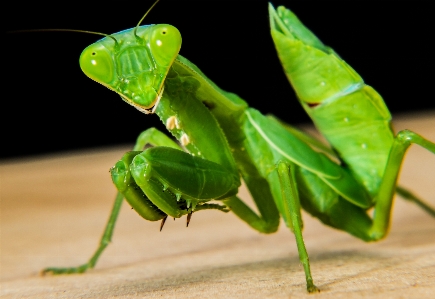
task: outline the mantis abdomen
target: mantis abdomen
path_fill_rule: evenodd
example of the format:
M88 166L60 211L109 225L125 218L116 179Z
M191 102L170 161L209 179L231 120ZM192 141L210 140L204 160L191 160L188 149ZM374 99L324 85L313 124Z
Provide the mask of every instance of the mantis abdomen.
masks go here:
M312 108L304 106L305 108L319 130L325 137L339 154L341 159L345 162L354 174L357 179L363 184L372 196L377 193L385 168L393 141L393 134L390 121L391 117L380 95L370 86L364 85L362 88L350 94L339 97L331 102L322 104Z
M304 26L293 13L280 7L277 12L281 19L285 19L284 23L278 22L272 30L272 36L285 72L295 91L300 102L319 130L337 152L342 160L350 169L359 182L363 184L372 196L377 194L393 141L393 133L391 127L391 116L381 96L372 88L366 85L358 74L331 49L325 46L310 32Z

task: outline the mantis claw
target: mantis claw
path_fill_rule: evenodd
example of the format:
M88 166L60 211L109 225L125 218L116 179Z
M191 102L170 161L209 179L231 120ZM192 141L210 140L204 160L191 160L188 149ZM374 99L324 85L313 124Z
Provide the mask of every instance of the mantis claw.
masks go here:
M161 232L162 230L162 229L166 221L167 217L167 216L163 218L161 222L160 229ZM175 221L175 218L174 219Z
M187 228L189 224L192 216L192 213L194 212L190 212L187 216L187 221L186 226Z

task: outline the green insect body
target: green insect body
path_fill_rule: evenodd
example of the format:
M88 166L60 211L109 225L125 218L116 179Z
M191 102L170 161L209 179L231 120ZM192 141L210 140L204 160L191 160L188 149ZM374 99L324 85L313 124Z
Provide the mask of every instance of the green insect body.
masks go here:
M116 92L128 103L145 113L156 113L168 130L179 142L181 146L162 133L152 128L145 131L138 137L134 150L125 154L111 170L112 178L119 192L110 218L99 247L88 263L74 268L47 268L43 272L64 273L82 272L93 267L111 238L114 226L123 198L144 218L151 221L162 220L162 226L168 215L177 218L187 214L188 224L192 213L205 209L230 210L253 228L263 233L276 232L281 216L295 236L301 262L304 267L308 292L319 291L314 284L302 235L301 207L326 224L349 233L365 241L377 240L386 235L398 172L406 149L412 143L417 143L435 154L435 144L410 131L404 131L394 137L390 123L391 117L381 98L372 88L365 85L359 75L329 48L325 46L287 9L280 7L277 11L269 4L270 20L273 38L284 69L299 98L300 102L332 146L332 150L311 137L270 116L264 116L236 95L222 90L211 81L192 63L178 54L181 44L181 35L175 27L168 25L142 26L111 35L85 49L80 59L82 69L86 75ZM258 209L259 215L236 196L243 178ZM402 188L397 188L397 192L423 206L420 200ZM375 207L375 217L371 217L366 210ZM435 214L432 208L424 207L430 213ZM144 150L147 144L154 146Z
M339 154L340 158L349 166L353 175L362 183L372 196L377 195L394 138L393 132L391 128L391 116L381 96L372 88L364 84L363 79L332 50L325 46L310 32L291 32L288 28L299 28L301 23L292 12L281 7L277 11L278 17L271 19L272 29L272 35L281 61L288 78L295 90L299 100L305 110L313 120L317 128ZM271 15L276 13L271 9Z

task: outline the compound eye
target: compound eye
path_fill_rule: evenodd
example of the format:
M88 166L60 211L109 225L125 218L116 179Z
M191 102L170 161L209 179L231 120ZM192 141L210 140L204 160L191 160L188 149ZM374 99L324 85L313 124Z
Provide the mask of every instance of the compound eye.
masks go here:
M161 66L165 67L170 65L178 54L181 47L181 35L177 28L170 25L162 24L154 26L151 36L150 45L151 51L156 62Z
M98 44L94 44L87 47L82 53L80 57L80 66L83 72L89 77L97 82L102 83L108 84L113 81L114 74L114 70L112 57L104 46Z

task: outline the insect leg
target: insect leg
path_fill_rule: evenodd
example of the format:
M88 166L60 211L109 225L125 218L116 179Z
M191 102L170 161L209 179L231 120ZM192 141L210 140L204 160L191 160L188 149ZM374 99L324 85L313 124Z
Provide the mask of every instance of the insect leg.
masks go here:
M89 269L94 267L99 257L104 250L110 242L118 215L123 201L123 195L118 192L108 221L105 228L104 232L99 244L98 248L92 256L87 263L81 265L76 267L63 267L65 268L57 267L50 267L46 268L41 271L41 275L44 275L48 273L55 274L63 274L82 273Z
M176 142L166 135L160 131L154 128L149 128L141 133L138 137L135 145L133 150L136 151L140 151L144 150L145 146L148 144L154 146L162 146L171 147L177 149L181 149L181 148Z
M43 275L47 273L58 274L82 273L89 269L93 268L102 253L111 241L115 225L124 197L120 192L118 192L109 218L97 249L88 262L76 267L49 267L42 270L41 273ZM143 150L146 145L173 147L179 149L180 147L170 138L161 132L154 128L151 128L144 131L138 136L134 149L137 150ZM149 217L147 218L153 217L157 219L148 219L151 220L157 220L162 219L164 215L162 213L158 213L158 209L152 206L149 201L141 205L142 209L140 209L141 215L148 213ZM130 190L130 196L137 201L138 198L143 197L143 193L136 190Z
M421 199L419 198L410 191L405 188L400 186L396 186L396 193L398 194L404 199L411 201L417 205L428 213L433 217L435 217L435 209L430 206Z
M301 210L296 182L295 169L295 165L291 163L282 161L278 162L276 170L272 172L270 178L278 176L279 180L279 185L281 192L281 196L275 196L275 200L282 200L281 206L284 208L284 213L283 217L287 220L288 225L292 230L295 236L300 260L304 268L308 292L318 292L319 290L314 284L311 273L308 254L303 240L302 231L302 226Z
M434 143L411 131L407 130L403 130L398 133L394 140L394 142L390 152L388 161L385 169L385 173L376 199L375 212L373 226L371 227L370 234L373 239L376 240L384 237L388 229L389 224L393 198L395 187L402 162L407 149L412 144L417 144L435 154L435 143Z
M245 182L256 205L260 215L258 215L248 206L241 200L235 196L228 199L224 200L225 205L229 207L233 213L234 213L254 229L262 233L272 233L277 231L279 224L279 214L272 197L267 181L261 178L244 177Z
M403 199L413 202L432 216L435 217L435 209L431 207L427 204L421 199L405 188L400 186L396 186L396 193L400 195Z

